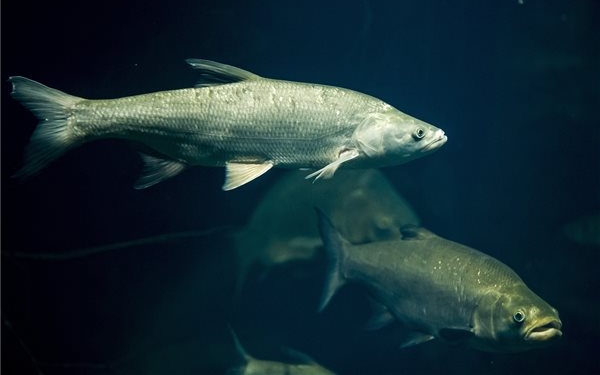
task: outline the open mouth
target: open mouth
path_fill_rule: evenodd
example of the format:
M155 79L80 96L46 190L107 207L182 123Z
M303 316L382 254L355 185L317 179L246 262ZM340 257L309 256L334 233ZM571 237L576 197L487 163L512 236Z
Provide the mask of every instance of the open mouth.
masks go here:
M553 320L545 324L535 327L528 332L525 337L525 340L532 341L546 341L558 338L562 336L562 323L558 320Z
M425 152L432 151L440 147L445 144L447 140L447 136L445 134L443 130L439 129L436 133L437 133L437 136L429 143L425 145L421 150Z

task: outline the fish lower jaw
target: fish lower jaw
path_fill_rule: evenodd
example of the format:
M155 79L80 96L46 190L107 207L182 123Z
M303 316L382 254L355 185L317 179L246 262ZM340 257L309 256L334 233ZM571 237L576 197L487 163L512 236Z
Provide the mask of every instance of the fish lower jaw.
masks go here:
M437 149L444 145L447 141L447 137L444 132L440 129L436 135L436 138L421 149L422 152L429 152Z
M559 330L554 328L550 328L543 331L539 331L533 332L526 336L525 340L530 341L544 342L550 340L557 339L562 336L562 331Z
M562 335L561 326L563 325L559 322L554 321L549 323L542 326L537 327L528 332L524 339L528 341L539 342L543 342L560 338Z

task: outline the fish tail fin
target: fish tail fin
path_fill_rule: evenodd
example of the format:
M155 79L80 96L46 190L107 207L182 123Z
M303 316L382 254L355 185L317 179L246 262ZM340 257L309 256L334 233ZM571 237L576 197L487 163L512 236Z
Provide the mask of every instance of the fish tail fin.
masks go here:
M319 311L322 311L327 305L338 289L345 284L345 279L343 273L345 267L344 262L347 248L351 245L335 228L329 219L320 209L315 207L318 217L318 224L319 230L324 246L328 265L326 274L325 287L322 294L319 306Z
M27 147L24 166L16 173L15 177L24 179L37 173L47 165L58 158L67 151L78 143L77 137L72 130L74 119L71 114L74 105L84 99L72 96L55 89L50 88L35 81L19 76L14 76L9 78L13 88L11 96L32 112L40 121L33 134Z

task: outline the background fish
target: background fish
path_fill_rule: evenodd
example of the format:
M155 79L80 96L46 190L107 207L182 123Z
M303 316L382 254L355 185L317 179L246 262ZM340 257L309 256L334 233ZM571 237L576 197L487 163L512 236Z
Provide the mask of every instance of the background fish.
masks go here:
M399 228L407 224L420 225L420 219L409 204L380 171L372 169L366 170L340 170L335 178L319 184L314 184L301 178L302 171L290 172L275 183L266 193L258 205L246 226L234 235L236 260L238 265L238 293L251 270L259 270L259 279L264 278L273 268L291 262L312 260L322 244L313 207L320 207L336 222L341 233L353 243L364 243L402 237Z
M402 345L409 346L428 341L436 337L453 342L464 342L478 349L489 351L510 352L527 350L549 344L562 336L562 324L558 316L558 312L530 290L516 273L499 261L478 251L440 237L423 228L411 227L403 229L403 239L356 245L352 245L337 232L323 213L319 211L319 226L328 255L331 260L331 266L321 304L321 309L325 307L338 288L349 281L365 285L370 291L375 303L380 307L371 322L371 327L378 328L393 322L400 322L409 332Z
M289 363L257 359L247 353L233 330L230 331L235 344L238 364L234 366L227 371L227 375L334 375L334 373L316 363L313 359L306 355L292 350L286 350L291 354L295 356L301 363Z
M234 189L260 176L273 167L319 169L306 177L330 178L341 165L352 167L375 167L400 164L432 152L444 144L447 138L442 130L399 111L383 101L361 93L336 87L261 78L254 74L235 67L206 60L188 59L188 63L201 72L206 80L195 88L167 91L108 100L88 100L66 94L23 77L9 77L13 87L12 96L33 112L41 121L27 148L26 164L17 175L24 177L34 174L70 149L89 141L107 138L118 138L138 142L150 150L151 155L143 155L146 167L135 187L145 188L178 174L190 165L226 166L225 190Z

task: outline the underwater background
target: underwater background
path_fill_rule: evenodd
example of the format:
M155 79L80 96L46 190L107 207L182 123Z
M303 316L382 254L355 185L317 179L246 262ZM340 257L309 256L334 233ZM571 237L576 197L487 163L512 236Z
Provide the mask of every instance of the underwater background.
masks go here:
M600 234L600 3L594 0L398 1L114 1L97 2L9 0L2 3L2 233L1 285L2 374L222 374L234 363L235 348L227 326L233 326L245 348L255 357L283 361L282 346L299 350L338 374L507 374L600 374L597 346L600 336ZM526 352L508 354L488 353L435 341L401 350L390 332L365 332L361 328L370 311L359 291L347 287L322 314L316 313L325 271L318 256L311 262L290 262L266 274L251 269L240 293L234 242L230 233L244 227L270 190L288 172L276 169L235 191L221 192L224 169L197 167L143 191L131 188L143 165L133 147L122 141L97 141L71 151L36 176L22 183L10 178L20 168L26 144L38 120L10 96L9 76L22 75L71 94L89 98L110 98L192 86L200 78L183 60L192 57L219 61L268 77L341 86L370 94L411 115L442 128L449 140L439 151L408 164L380 169L395 189L409 202L424 226L442 236L487 253L515 269L529 287L560 312L564 336L552 346ZM280 206L295 201L292 194Z

